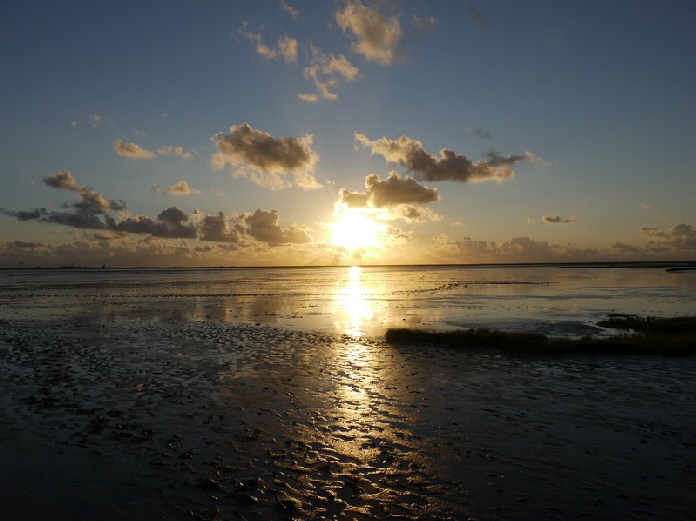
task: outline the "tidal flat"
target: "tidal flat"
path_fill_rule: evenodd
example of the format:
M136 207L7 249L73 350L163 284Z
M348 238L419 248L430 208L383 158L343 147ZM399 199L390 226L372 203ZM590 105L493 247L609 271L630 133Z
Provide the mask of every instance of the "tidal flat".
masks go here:
M290 519L691 519L696 507L692 492L696 483L696 404L696 357L554 355L518 356L488 350L460 351L430 344L398 345L372 338L276 328L252 323L233 324L219 321L91 321L64 319L3 319L0 323L0 463L0 518L69 520Z

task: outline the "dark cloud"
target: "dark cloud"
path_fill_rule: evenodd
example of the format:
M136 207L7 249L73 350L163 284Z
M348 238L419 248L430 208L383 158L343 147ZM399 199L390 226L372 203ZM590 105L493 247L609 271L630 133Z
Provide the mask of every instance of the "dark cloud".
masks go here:
M217 134L212 138L216 145L218 152L212 156L211 160L214 167L220 169L227 165L236 168L235 174L247 177L259 185L271 188L278 188L294 185L305 188L316 188L320 186L316 181L312 173L319 158L312 150L312 136L308 135L298 138L286 136L276 139L268 133L253 129L247 122L237 126L231 126L229 134ZM291 174L294 182L286 182L280 175Z
M125 202L108 199L97 193L93 192L80 192L80 200L72 205L79 210L87 213L100 214L116 211L125 210L126 208Z
M391 219L400 219L423 222L429 220L438 220L442 217L421 205L441 200L437 188L426 187L410 177L401 177L397 172L390 172L385 180L381 180L377 174L371 174L365 177L366 192L351 192L343 188L339 190L339 197L338 204L352 209L365 208L372 208L387 209Z
M422 204L439 201L440 197L437 189L426 187L410 177L401 178L399 174L395 172L391 172L383 182L377 174L371 174L366 177L365 184L370 200L375 207L387 207L402 204L411 204L415 203Z
M199 237L201 241L209 241L235 243L236 244L240 242L244 233L243 228L236 223L232 224L228 218L221 211L216 215L206 215L199 223L199 229L200 233Z
M311 242L312 240L307 228L299 225L294 225L288 228L282 229L278 226L279 218L278 213L275 209L268 211L258 209L252 214L243 214L241 220L246 227L244 232L258 241L267 243L270 246L278 246L288 244L302 244Z
M387 162L396 163L407 168L409 172L414 172L418 179L428 181L481 181L491 179L501 181L513 177L514 173L510 167L529 158L528 154L505 156L496 151L488 151L488 161L471 161L466 156L458 154L449 149L441 149L439 159L428 153L423 147L421 142L403 135L397 140L391 140L385 137L372 141L362 134L356 133L355 137L363 146L371 148L372 154L381 154Z
M124 232L136 234L147 234L154 237L167 238L196 238L197 234L194 225L190 223L186 224L188 217L186 213L176 207L171 207L158 214L157 221L145 216L140 216L124 219L117 223L113 218L107 215L105 218L109 229L118 232Z
M575 217L571 216L564 218L558 215L552 216L542 215L542 221L549 224L574 224L578 222Z

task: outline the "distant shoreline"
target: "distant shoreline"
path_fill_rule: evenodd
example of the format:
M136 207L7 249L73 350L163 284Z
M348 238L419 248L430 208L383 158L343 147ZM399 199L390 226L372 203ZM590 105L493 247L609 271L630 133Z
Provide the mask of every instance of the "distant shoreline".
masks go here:
M115 267L104 266L100 267L71 265L66 266L43 267L39 266L29 267L0 267L0 271L31 271L35 270L48 271L121 271L189 270L226 270L249 269L306 269L329 268L348 268L354 266L365 268L426 268L449 267L476 268L547 267L570 268L661 268L676 272L680 270L688 271L696 270L696 261L598 261L594 262L559 262L537 263L483 263L425 264L351 264L315 265L241 266L234 265L226 266L145 266Z

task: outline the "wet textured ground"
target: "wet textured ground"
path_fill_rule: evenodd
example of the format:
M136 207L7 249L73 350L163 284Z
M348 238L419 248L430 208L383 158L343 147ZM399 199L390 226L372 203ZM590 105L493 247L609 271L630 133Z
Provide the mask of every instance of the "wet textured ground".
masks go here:
M696 485L695 358L633 357L518 357L487 351L462 352L431 346L406 347L370 340L220 322L111 322L99 324L58 321L1 321L0 329L0 519L448 519L691 519L696 506L692 493Z

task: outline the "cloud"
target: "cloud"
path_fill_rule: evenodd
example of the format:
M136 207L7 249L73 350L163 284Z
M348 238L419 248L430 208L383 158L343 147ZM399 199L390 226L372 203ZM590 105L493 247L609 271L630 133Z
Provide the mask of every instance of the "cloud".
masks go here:
M125 210L126 208L125 202L108 199L97 193L90 191L84 191L80 193L80 200L72 205L75 208L83 212L95 214L104 214L113 211Z
M184 152L183 147L179 146L168 146L166 147L162 147L157 149L157 154L163 156L174 155L179 157L183 159L192 159L192 154L188 152Z
M166 194L182 195L195 194L199 194L201 191L190 188L190 187L186 181L181 180L166 189Z
M655 207L646 202L642 202L641 205L642 208L648 210L655 209Z
M504 156L494 150L488 152L488 160L473 162L463 155L457 154L449 149L441 149L439 159L428 153L423 147L421 142L404 135L397 140L393 140L383 137L375 141L371 141L363 134L355 133L356 140L364 146L371 148L372 154L381 154L387 162L396 163L407 168L408 172L414 172L418 179L428 181L458 181L462 182L492 180L502 181L513 177L514 173L510 167L523 161L529 157L524 154L520 155Z
M54 176L48 175L43 176L43 182L47 185L59 189L64 189L79 192L90 190L88 186L83 186L77 185L75 178L68 170L60 170L59 173Z
M476 263L497 262L539 262L562 261L583 261L596 260L601 253L596 249L579 247L569 243L562 243L552 244L545 241L537 241L527 236L523 237L514 237L508 240L499 242L475 240L469 237L454 239L442 234L433 238L439 248L439 254L449 258L453 261L466 259L466 262Z
M354 81L361 77L359 70L343 55L336 56L330 53L324 53L312 45L311 48L312 56L310 64L304 70L304 77L312 80L318 92L318 95L306 94L301 94L297 97L304 101L317 101L319 96L323 98L332 100L337 99L337 95L333 90L338 86L339 80Z
M640 233L644 235L650 236L661 237L668 237L667 233L654 226L645 226L640 228Z
M103 121L103 116L96 114L81 114L78 120L73 120L70 125L74 128L81 126L81 121L86 122L87 125L94 130L95 130L100 126Z
M424 186L408 176L403 179L397 172L391 172L383 182L376 173L366 176L365 184L369 198L374 207L385 207L403 204L409 204L416 203L423 204L431 202L439 201L440 197L437 189Z
M312 173L319 158L312 150L312 136L308 135L298 138L286 136L276 139L268 133L253 129L247 122L237 126L231 126L229 134L216 134L212 139L216 145L218 152L210 157L213 168L222 169L228 164L235 169L233 174L246 177L261 186L272 188L280 188L294 185L304 188L317 188L321 186L315 179ZM280 175L289 174L294 178L292 182L285 181Z
M365 5L359 0L347 0L342 10L338 11L335 16L338 24L344 33L349 33L353 38L352 51L361 54L368 60L384 64L391 64L397 56L397 50L403 37L403 33L397 16L388 18L382 15L377 9Z
M269 246L278 246L288 244L302 244L312 242L312 238L309 234L309 229L300 225L294 225L288 228L282 229L278 226L279 218L278 213L275 209L268 211L258 209L252 214L245 214L241 217L241 221L246 227L244 232L258 241L268 243Z
M147 150L132 142L125 142L119 139L114 142L114 150L118 155L135 159L153 159L156 155L154 152Z
M651 241L649 245L662 247L680 251L692 251L696 252L696 227L685 223L681 223L671 227L668 231L663 231L653 226L648 226L640 228L640 232L645 235L659 239Z
M175 206L162 211L157 217L157 221L145 216L140 216L124 219L117 223L111 216L107 215L105 217L106 224L110 230L118 232L124 232L136 234L148 234L155 237L166 238L196 238L197 234L194 225L190 223L186 224L188 220L187 214Z
M564 218L558 215L552 216L543 215L541 220L545 223L550 224L560 224L558 223L567 224L574 224L578 222L578 221L575 217L571 216Z
M365 177L366 192L352 192L343 188L339 190L338 204L348 208L368 208L389 209L386 218L423 222L427 220L440 220L441 216L420 205L441 200L437 189L424 186L409 176L401 177L397 172L390 172L385 180L381 180L377 174L371 174Z
M291 6L284 0L280 0L280 4L281 8L287 12L294 20L297 20L299 16L299 11Z
M285 35L277 39L277 48L270 47L265 43L261 33L254 33L248 30L248 22L244 22L237 32L255 45L255 49L258 54L268 59L276 59L281 58L287 63L292 63L297 61L298 53L298 40Z
M241 240L244 232L242 227L238 224L231 224L230 220L221 211L216 215L206 215L200 222L198 227L200 232L199 239L202 241L207 241L224 242L238 244Z

